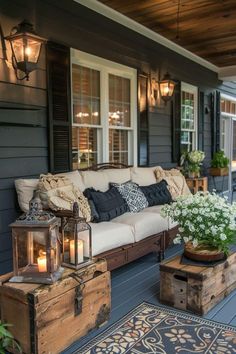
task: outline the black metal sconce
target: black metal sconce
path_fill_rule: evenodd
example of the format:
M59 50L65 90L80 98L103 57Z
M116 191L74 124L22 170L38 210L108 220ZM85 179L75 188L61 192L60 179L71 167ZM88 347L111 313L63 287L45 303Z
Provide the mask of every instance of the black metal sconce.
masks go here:
M47 40L39 36L35 32L32 24L25 20L17 26L12 28L10 35L4 38L10 42L12 53L12 64L15 71L16 76L18 80L29 80L29 74L36 69L37 69L37 65L40 55L42 45ZM24 77L19 77L18 70L25 73Z
M161 81L159 81L160 95L162 99L166 102L172 99L176 82L173 80L171 78L168 72L167 72Z
M157 98L160 97L166 103L172 99L174 92L174 90L176 83L174 80L172 80L169 74L170 73L166 73L163 78L163 79L158 81L154 79L151 80L151 94L153 100L154 98L155 102L157 102Z

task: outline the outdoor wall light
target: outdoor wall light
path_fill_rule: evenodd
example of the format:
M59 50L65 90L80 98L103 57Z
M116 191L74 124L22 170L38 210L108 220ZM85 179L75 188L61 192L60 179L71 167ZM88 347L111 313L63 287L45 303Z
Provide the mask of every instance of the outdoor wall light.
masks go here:
M153 78L151 81L151 98L153 101L155 106L156 103L157 105L158 99L158 97L161 97L165 103L170 100L172 99L174 91L175 85L176 84L174 80L172 80L169 74L170 73L166 73L162 80L158 81L157 80Z
M12 28L10 35L4 38L10 42L12 53L12 64L16 74L17 80L29 80L29 74L36 69L40 54L42 45L47 40L39 36L35 32L32 24L25 20L17 26ZM18 69L26 74L22 77L18 77Z
M159 81L160 94L162 99L166 102L172 99L174 91L175 85L176 84L175 81L172 80L168 72L167 72L161 81Z

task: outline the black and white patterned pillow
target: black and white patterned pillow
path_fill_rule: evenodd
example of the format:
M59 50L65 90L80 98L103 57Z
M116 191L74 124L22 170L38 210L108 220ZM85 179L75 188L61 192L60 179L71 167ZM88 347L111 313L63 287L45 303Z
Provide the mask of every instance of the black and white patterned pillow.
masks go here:
M128 205L130 212L138 212L142 210L147 207L148 207L148 202L144 194L136 183L129 181L121 184L115 183L110 183L110 185L116 187L119 192Z

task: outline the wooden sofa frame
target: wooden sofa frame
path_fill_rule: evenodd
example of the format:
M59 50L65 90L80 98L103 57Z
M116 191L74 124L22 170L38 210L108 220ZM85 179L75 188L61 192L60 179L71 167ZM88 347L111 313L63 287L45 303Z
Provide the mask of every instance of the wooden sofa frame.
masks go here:
M171 229L148 237L143 240L127 245L107 251L96 256L96 257L105 258L107 262L108 270L113 270L119 267L135 260L143 256L153 252L157 254L158 261L164 260L164 253L166 248L171 244L173 239L177 233L177 227ZM120 164L114 163L104 163L100 164L94 165L84 169L78 171L84 171L88 170L95 171L114 168L125 168L132 167L119 163Z

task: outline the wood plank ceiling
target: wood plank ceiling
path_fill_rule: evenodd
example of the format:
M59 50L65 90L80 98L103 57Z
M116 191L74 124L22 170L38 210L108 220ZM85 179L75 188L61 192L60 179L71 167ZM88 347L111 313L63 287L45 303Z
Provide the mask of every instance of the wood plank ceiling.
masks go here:
M236 0L124 0L99 0L99 1L163 36L214 64L220 67L236 65ZM179 26L177 19L179 5Z

